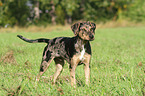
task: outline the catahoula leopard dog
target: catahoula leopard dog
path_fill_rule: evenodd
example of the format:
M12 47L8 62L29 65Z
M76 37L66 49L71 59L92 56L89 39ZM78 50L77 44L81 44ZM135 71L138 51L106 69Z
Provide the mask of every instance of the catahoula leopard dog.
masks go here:
M75 76L75 72L77 65L84 64L85 76L85 80L87 85L89 85L90 81L90 67L91 51L91 47L89 41L95 40L94 39L96 25L95 24L88 21L86 22L79 22L72 25L71 28L75 35L74 37L57 37L53 39L47 39L43 38L32 40L22 37L24 36L18 35L17 35L19 38L27 42L32 43L37 43L41 42L43 43L47 43L47 45L44 49L42 60L39 73L36 79L38 81L43 73L46 71L53 59L55 61L56 67L56 71L53 77L53 83L55 83L57 78L60 74L62 71L64 64L64 60L66 60L69 64L70 76L71 82L71 86L75 86L76 82Z

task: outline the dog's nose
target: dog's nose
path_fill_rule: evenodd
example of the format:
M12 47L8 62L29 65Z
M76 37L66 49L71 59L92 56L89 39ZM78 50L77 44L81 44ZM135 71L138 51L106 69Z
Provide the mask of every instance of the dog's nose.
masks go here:
M93 36L92 34L88 36L92 39L94 38L94 35Z

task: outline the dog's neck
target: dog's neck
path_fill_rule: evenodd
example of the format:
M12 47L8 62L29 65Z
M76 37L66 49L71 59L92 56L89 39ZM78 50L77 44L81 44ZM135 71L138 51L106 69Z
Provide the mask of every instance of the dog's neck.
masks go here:
M79 52L80 50L80 52L85 49L84 48L85 45L88 41L82 39L78 36L75 36L76 40L77 40L75 46L76 50Z
M89 41L85 40L84 40L77 35L78 36L75 36L76 39L78 44L83 45L84 45Z

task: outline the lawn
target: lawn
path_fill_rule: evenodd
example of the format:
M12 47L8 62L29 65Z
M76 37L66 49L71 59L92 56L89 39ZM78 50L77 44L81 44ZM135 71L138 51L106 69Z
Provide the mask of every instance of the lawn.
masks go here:
M37 43L33 44L27 43L17 38L17 34L23 35L25 37L33 39L42 37L45 38L52 38L62 36L68 36L70 37L74 35L70 29L63 30L59 29L55 30L51 30L44 32L30 32L26 32L26 30L20 30L20 31L13 29L0 32L0 96L9 95L22 95L41 96L45 95L48 96L53 95L51 96L62 95L68 95L75 96L73 95L82 96L107 96L113 95L136 96L141 96L145 95L145 27L125 27L121 28L106 28L100 29L102 28L96 30L95 40L91 42L92 51L91 66L91 82L89 86L85 86L85 78L84 74L83 65L77 67L76 71L77 87L75 88L71 87L70 82L69 74L68 63L66 62L62 73L57 81L56 85L51 84L52 80L51 78L55 71L55 66L54 62L51 63L49 68L43 75L37 85L35 81L37 73L38 74L42 56L43 49L47 45L43 43L39 44Z

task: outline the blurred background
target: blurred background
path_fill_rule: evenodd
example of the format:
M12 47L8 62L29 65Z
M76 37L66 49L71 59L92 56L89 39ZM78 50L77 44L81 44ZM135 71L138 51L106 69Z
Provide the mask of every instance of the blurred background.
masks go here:
M87 20L95 22L99 24L103 24L107 22L118 22L120 23L125 21L126 22L130 22L139 23L143 24L145 20L145 0L0 0L0 28L5 27L9 27L18 26L23 27L33 25L43 25L45 26L49 24L58 25L56 24L62 25L71 24L78 21L87 21Z

